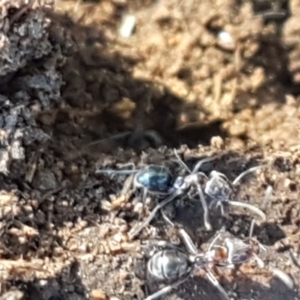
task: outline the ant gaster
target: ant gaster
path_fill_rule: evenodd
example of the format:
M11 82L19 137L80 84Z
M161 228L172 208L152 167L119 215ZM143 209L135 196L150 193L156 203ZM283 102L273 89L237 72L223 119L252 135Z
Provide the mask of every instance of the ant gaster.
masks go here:
M207 251L203 253L199 253L195 245L192 241L190 237L184 229L179 229L179 233L182 240L186 247L186 251L170 243L163 241L158 241L155 245L163 249L155 252L148 261L147 266L147 270L148 274L158 281L171 282L163 288L144 299L147 300L153 300L169 292L184 282L190 277L194 275L200 269L205 270L205 274L207 278L219 291L225 299L229 299L226 292L211 271L217 267L230 269L247 262L251 259L255 258L259 266L263 268L264 264L258 256L261 250L266 250L252 236L254 225L254 220L251 224L249 237L243 240L235 238L225 238L221 246L216 243L220 238L221 233L217 234L211 243Z

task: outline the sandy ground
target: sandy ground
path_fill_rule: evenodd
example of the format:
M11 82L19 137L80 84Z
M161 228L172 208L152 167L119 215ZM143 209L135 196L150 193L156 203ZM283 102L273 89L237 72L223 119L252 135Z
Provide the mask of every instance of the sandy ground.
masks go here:
M300 1L284 1L164 0L159 1L125 0L89 2L58 1L50 17L69 32L76 44L76 48L60 71L64 82L61 92L61 100L54 107L37 115L37 124L52 138L41 146L31 145L26 148L26 160L21 170L18 163L12 164L10 175L4 176L0 195L1 229L0 245L1 261L1 300L21 299L60 300L124 300L143 299L146 292L154 292L159 287L145 276L145 261L140 248L140 242L154 238L178 242L176 232L162 220L160 215L133 241L128 241L128 231L139 222L138 214L141 209L141 193L121 195L126 176L109 177L95 174L96 168L115 168L132 161L139 169L148 164L164 164L174 158L173 148L176 148L190 167L203 157L219 154L219 158L205 165L204 173L216 170L223 173L231 180L252 166L267 165L241 182L234 194L235 199L261 207L268 185L273 191L265 211L267 222L258 222L253 233L267 250L263 257L267 267L261 270L254 264L247 264L234 274L228 271L220 272L219 280L232 299L262 299L267 300L300 299L298 288L300 281L300 209L299 198L300 160L300 95L300 48L299 35ZM242 238L248 235L251 217L245 210L231 209L228 218L221 218L218 211L210 211L214 232L208 233L203 229L202 208L199 202L181 198L166 206L166 212L175 223L187 229L201 250L207 247L214 234L224 226L229 235ZM222 299L218 292L202 275L189 280L162 299ZM120 28L129 14L135 17L135 29L129 37L119 36ZM294 288L288 287L270 272L270 267L275 267L287 273L294 282ZM155 205L151 197L147 201L145 218Z

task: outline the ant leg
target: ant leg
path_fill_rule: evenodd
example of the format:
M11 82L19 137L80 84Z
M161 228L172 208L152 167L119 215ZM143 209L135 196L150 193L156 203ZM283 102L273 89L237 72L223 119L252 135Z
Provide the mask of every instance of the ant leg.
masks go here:
M163 209L161 209L161 213L163 218L166 222L167 223L172 227L175 227L175 225L165 213Z
M293 288L294 290L294 282L292 278L289 275L282 271L276 268L271 268L270 270L274 276L275 276L281 280L286 286L292 290Z
M258 208L252 205L246 203L235 201L228 201L228 204L232 206L240 207L251 210L251 211L255 213L261 217L263 221L266 221L266 216L264 212Z
M204 218L204 225L207 230L210 231L212 230L212 228L211 224L209 220L209 211L208 206L203 193L201 186L197 183L196 184L198 193L199 193L200 200L203 208Z
M174 153L178 163L190 174L191 174L191 171L188 167L183 161L178 154L176 149L174 149Z
M141 245L140 246L141 249L145 249L147 252L147 256L150 257L154 255L154 253L160 249L173 249L178 250L178 247L169 242L162 240L146 240L148 241L143 241Z
M142 214L140 214L139 218L139 222L141 219L145 209L146 199L148 192L147 188L143 187L142 190Z
M170 202L176 198L179 194L180 193L175 193L173 194L172 194L164 200L158 204L157 205L150 214L144 222L140 225L138 229L133 230L132 232L128 234L129 240L131 240L138 234L142 231L142 229L146 227L152 220L155 216L158 211Z
M260 258L255 254L253 254L253 256L256 261L259 268L264 268L265 266L265 264L261 258Z
M265 165L260 165L262 166L258 166L250 168L247 170L243 172L234 180L232 184L234 185L238 184L238 183L242 178L250 173L254 172L259 169L263 167Z
M211 283L215 286L224 297L224 298L229 300L229 299L228 295L224 289L220 284L213 274L212 274L209 269L208 271L206 268L206 276Z
M99 169L95 171L96 176L98 174L103 174L112 175L110 176L115 175L131 175L138 172L140 170L123 170L107 169Z
M253 235L255 223L255 222L254 218L251 222L249 233L249 239L251 239Z
M215 160L220 156L212 156L214 157L209 157L201 160L197 163L193 169L192 173L197 173L200 168L201 168L202 164Z
M220 201L220 205L219 203L221 210L221 215L224 217L228 216L227 212L225 212L224 204L221 202Z
M205 173L201 172L196 172L195 175L196 173L199 177L199 175L205 178L205 179L209 179L208 178Z
M220 209L222 217L226 217L227 213L226 215L224 206L223 201L220 201L220 200L216 202L216 207L220 207Z
M181 227L178 231L186 247L190 253L195 255L198 253L197 249L195 245L186 231L182 228ZM161 212L163 216L163 217L167 223L168 223L173 227L175 227L174 223L166 216L162 208Z
M134 162L131 162L127 163L119 163L115 165L120 169L125 168L130 168L131 166L131 168L136 170L136 167Z
M179 228L179 233L186 247L190 253L191 254L197 255L198 253L197 249L195 245L186 231L182 228L180 230Z
M215 245L217 241L220 237L221 236L221 232L217 233L217 234L214 238L210 244L207 252L210 252Z
M120 193L121 196L123 196L127 197L132 192L131 187L133 183L134 176L132 175L130 175L125 181L122 189Z
M213 206L215 206L217 207L219 201L220 200L215 199L211 200L208 206L210 210Z
M251 223L249 235L249 239L250 239L252 238L255 224L255 220L253 219ZM258 242L257 241L260 250L265 251L267 250L263 245Z
M185 282L190 276L190 272L184 276L184 277L169 285L156 292L149 296L144 299L145 300L153 300L164 295L169 292L173 289Z
M133 181L134 175L129 175L125 180L123 184L122 190L120 192L116 197L115 199L111 201L111 205L112 209L114 209L118 208L128 202L133 192L132 185L133 187Z

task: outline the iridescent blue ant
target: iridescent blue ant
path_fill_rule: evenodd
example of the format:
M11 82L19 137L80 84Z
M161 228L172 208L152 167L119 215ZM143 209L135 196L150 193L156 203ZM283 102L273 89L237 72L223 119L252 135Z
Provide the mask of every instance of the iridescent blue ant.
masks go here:
M218 156L208 157L198 161L191 171L179 156L176 150L174 150L176 161L181 167L181 173L173 175L167 167L159 165L150 165L139 170L135 169L131 170L97 170L96 174L103 173L107 174L132 175L125 180L124 188L133 185L133 190L138 188L143 190L142 200L144 205L147 193L165 197L164 201L159 202L149 215L136 230L134 227L128 235L130 241L142 231L152 220L158 211L173 200L178 197L184 196L190 192L196 191L200 200L203 208L203 222L206 229L211 231L212 227L209 218L209 208L206 197L210 202L210 207L214 204L221 207L222 214L225 215L223 205L230 205L236 207L240 207L251 210L258 215L264 220L266 219L264 212L250 204L231 200L232 188L238 184L247 174L254 172L263 166L253 167L243 172L231 183L224 174L214 170L212 170L208 178L204 173L200 171L202 164L215 160ZM205 178L206 182L204 185L204 193L202 190L202 179Z
M203 163L211 161L215 159L215 157L209 157L202 160L197 163L191 171L183 162L175 150L174 151L177 163L189 174L181 175L177 174L173 175L167 167L159 165L150 165L139 170L135 169L131 170L97 170L95 174L122 175L130 175L123 186L133 185L133 190L139 188L143 190L142 201L144 205L147 194L148 193L160 196L167 196L163 201L158 204L141 226L131 234L129 234L129 239L134 238L154 217L157 211L165 205L172 201L177 197L184 195L192 188L196 188L204 210L204 225L210 231L212 227L209 220L209 214L207 205L199 182L200 178L201 177L206 175L199 171Z
M149 192L156 193L161 193L165 194L169 193L169 192L172 187L174 180L174 178L170 172L166 167L157 165L151 165L136 173L135 178L135 186L143 188L146 188Z
M139 188L151 193L159 195L165 195L171 193L174 182L174 177L168 168L164 166L158 165L149 165L142 169L138 170L139 169L127 170L115 170L111 169L101 170L97 170L95 174L119 175L129 175L132 180L134 189ZM144 196L146 197L146 193Z

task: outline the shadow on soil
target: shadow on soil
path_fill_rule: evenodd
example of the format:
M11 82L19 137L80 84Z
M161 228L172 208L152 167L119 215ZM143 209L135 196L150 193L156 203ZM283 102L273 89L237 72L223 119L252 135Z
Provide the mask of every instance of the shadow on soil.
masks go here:
M54 16L57 20L72 32L79 48L78 52L68 59L67 65L62 70L66 84L62 91L62 95L67 105L47 114L52 114L52 123L43 127L46 131L51 133L53 138L51 143L57 154L69 155L73 158L74 152L91 155L96 152L113 152L117 146L139 149L149 146L156 147L162 144L175 147L185 144L192 148L200 144L209 145L212 137L217 135L226 138L229 134L222 128L223 120L217 120L204 124L196 124L177 131L179 119L182 114L188 115L195 113L195 109L185 101L171 93L166 87L156 85L152 82L140 80L133 78L131 72L134 65L139 61L139 57L127 57L118 52L111 52L110 43L116 43L124 46L121 41L112 41L107 39L104 29L99 29L101 25L86 27L76 24L64 16ZM291 94L293 89L288 68L288 49L284 46L280 33L259 37L260 50L256 54L245 66L240 72L251 75L251 69L248 65L261 67L265 70L267 81L257 90L258 100L256 109L267 103L276 101L278 108L285 102L285 95L288 90ZM250 106L252 95L240 91L237 95L234 107L235 113ZM112 25L117 31L117 25L125 8L116 4L115 11L116 19ZM121 98L124 106L117 113L113 107ZM111 137L120 133L125 135L115 139ZM146 133L147 129L154 131L158 135ZM130 138L130 133L135 132L135 138ZM201 106L198 111L207 114ZM131 105L136 107L131 114ZM124 99L130 99L131 104ZM90 147L87 145L97 142ZM42 121L44 116L39 116ZM128 114L125 118L127 108Z
M90 299L87 293L85 288L81 282L81 280L78 276L78 265L75 261L73 264L66 268L62 270L62 272L54 278L42 279L37 280L33 279L29 281L21 281L23 280L12 281L7 284L19 288L24 294L26 300L86 300Z

